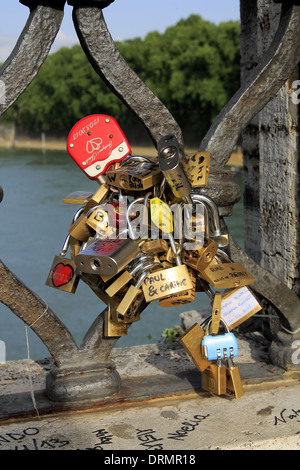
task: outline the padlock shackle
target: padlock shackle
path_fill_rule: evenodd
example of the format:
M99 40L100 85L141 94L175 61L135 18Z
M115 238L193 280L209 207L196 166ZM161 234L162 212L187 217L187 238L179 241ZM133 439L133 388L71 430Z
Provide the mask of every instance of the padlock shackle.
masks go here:
M135 237L131 223L129 215L132 208L135 204L144 202L145 198L141 197L132 201L128 206L126 213L126 220L128 227L128 232L131 239L134 240L139 239Z
M135 260L131 263L130 263L132 267L129 269L129 273L133 276L135 276L135 275L139 276L144 272L154 268L163 268L162 264L155 261L153 256L147 255L141 255Z
M220 319L220 323L224 323L223 324L225 327L227 333L230 333L230 330L228 325L225 320L221 317ZM207 325L207 333L208 333L212 322L212 318L210 318Z
M202 203L207 207L210 218L212 232L210 236L212 238L220 236L222 234L221 230L221 226L219 213L218 208L215 202L209 197L205 195L201 194L193 194L192 193L191 198L194 203L200 202Z
M70 245L71 235L68 233L66 236L64 241L60 252L60 256L65 257ZM79 216L83 213L84 209L84 207L80 207L75 213L72 220L72 225L78 220Z
M208 209L206 204L202 201L199 200L193 197L196 195L192 195L191 197L193 204L193 205L197 204L202 206L204 210L204 214L205 228L204 226L205 234L205 238L210 239L209 217ZM184 210L185 206L185 202L184 204L183 200L180 204L180 208ZM190 218L190 215L188 211L188 215Z
M147 163L152 163L150 159L146 157L137 155L129 155L121 162L120 166L122 167L127 164L133 162L142 163L140 164Z
M173 236L170 232L168 235L168 237L172 251L173 251L175 261L177 265L178 266L182 265L181 259L180 255L182 251L182 246L177 250L175 243L175 241Z
M227 262L232 262L232 260L228 254L222 250L220 249L217 250L217 255L219 255L224 258Z
M70 244L70 240L71 236L70 234L67 234L64 241L60 252L60 256L65 257L66 254L68 250Z

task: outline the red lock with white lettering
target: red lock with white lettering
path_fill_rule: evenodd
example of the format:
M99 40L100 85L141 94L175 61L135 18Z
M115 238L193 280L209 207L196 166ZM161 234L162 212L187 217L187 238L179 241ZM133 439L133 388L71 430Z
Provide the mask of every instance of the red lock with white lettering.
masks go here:
M68 137L67 144L67 149L69 154L85 174L92 180L97 178L108 170L115 162L120 162L127 156L132 153L129 143L115 119L107 115L96 114L90 115L78 121L72 129Z

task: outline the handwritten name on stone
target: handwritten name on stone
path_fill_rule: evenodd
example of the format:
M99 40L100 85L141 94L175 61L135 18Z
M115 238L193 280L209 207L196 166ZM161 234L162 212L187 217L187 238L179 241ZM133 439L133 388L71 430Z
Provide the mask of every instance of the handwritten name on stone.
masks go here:
M176 433L168 433L168 439L171 439L183 441L188 435L190 432L194 431L199 424L209 417L209 414L205 415L194 415L193 419L181 423L182 425L179 429L174 432Z
M279 417L277 416L274 417L274 425L286 424L290 421L295 420L298 422L300 422L300 409L297 410L293 409L289 410L285 409L282 409L279 415Z
M10 432L0 434L0 449L23 450L50 450L71 449L98 450L105 450L118 449L117 437L107 429L103 427L91 431L92 436L81 436L79 442L73 438L69 438L67 430L66 433L67 437L61 434L57 435L54 430L53 435L44 434L46 427L32 426L34 427L22 427ZM149 451L164 450L164 444L169 440L182 441L188 438L191 433L204 421L209 417L209 414L205 415L197 414L179 423L179 427L172 432L168 432L167 436L163 436L160 432L152 428L147 428L143 429L137 428L135 436L137 446L141 449ZM111 454L110 458L110 462L104 460L104 463L124 464L125 463L133 467L136 467L136 460L120 461L117 454ZM87 445L84 445L85 439Z

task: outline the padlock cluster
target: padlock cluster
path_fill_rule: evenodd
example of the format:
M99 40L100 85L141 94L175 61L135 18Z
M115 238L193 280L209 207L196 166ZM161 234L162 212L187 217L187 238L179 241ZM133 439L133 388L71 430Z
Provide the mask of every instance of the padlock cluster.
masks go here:
M156 300L162 308L188 304L194 301L196 292L206 292L212 300L213 333L205 336L203 328L197 324L181 338L181 342L192 359L202 373L203 388L221 395L230 389L231 396L241 396L241 384L236 388L237 378L236 367L231 363L237 352L234 334L228 331L261 309L247 286L255 280L242 264L232 262L227 253L228 237L220 223L218 209L213 200L201 193L201 189L208 181L210 156L208 152L198 152L188 155L183 152L175 136L167 135L158 144L158 155L149 158L133 155L128 142L111 117L99 115L78 122L71 132L68 141L68 152L90 179L97 179L100 185L96 192L74 191L62 200L68 204L76 204L80 206L74 215L60 254L55 257L46 282L48 286L74 293L80 279L89 285L92 289L107 306L105 314L104 335L112 338L126 335L130 325L140 319L140 314L148 304ZM238 297L247 303L247 309L242 309L232 318L223 312L223 303L235 301ZM219 325L226 324L227 333L219 335ZM213 348L221 353L216 357L211 356ZM226 368L220 363L227 360ZM113 123L115 128L105 127ZM220 304L217 308L214 304L217 300ZM71 255L66 258L68 249Z

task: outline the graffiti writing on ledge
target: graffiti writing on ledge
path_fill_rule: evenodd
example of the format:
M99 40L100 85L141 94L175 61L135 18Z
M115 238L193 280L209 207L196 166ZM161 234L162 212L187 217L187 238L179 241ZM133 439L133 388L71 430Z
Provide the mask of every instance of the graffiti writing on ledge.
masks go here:
M274 425L276 426L283 425L287 425L288 423L295 422L300 423L300 409L289 409L289 410L284 408L280 411L279 416L275 415L274 420ZM296 434L300 434L300 430L299 429L296 433Z
M60 434L44 437L41 432L41 428L37 427L24 427L24 429L14 431L0 434L0 450L4 450L8 448L12 450L40 450L79 449L79 445L70 438L66 438ZM152 428L144 429L137 428L135 431L135 437L138 448L145 450L164 450L165 443L169 440L181 442L188 439L189 435L195 431L201 423L209 417L209 414L205 415L200 415L196 414L191 419L187 419L179 423L173 431L168 432L166 437L162 436L160 432ZM114 445L118 446L114 436L107 428L100 428L92 431L90 436L86 436L88 442L92 442L92 445L84 446L84 450L112 450Z
M0 435L0 448L10 444L10 448L14 450L56 450L61 449L66 447L70 444L70 440L55 437L51 437L46 439L40 438L40 429L36 427L28 427L21 431L17 432L11 432Z

